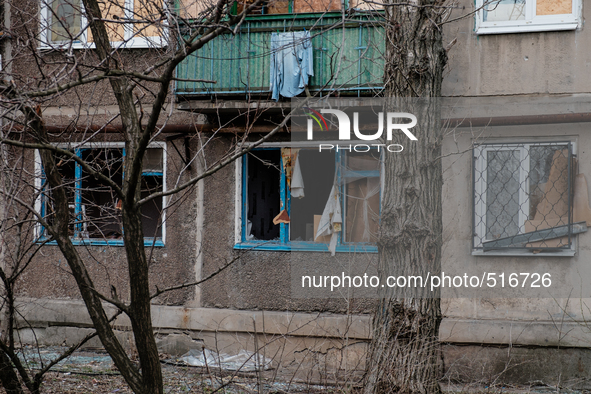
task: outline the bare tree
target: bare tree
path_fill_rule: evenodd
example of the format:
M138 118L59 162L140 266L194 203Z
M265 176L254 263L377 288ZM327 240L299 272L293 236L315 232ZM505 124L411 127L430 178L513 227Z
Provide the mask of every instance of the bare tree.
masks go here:
M44 4L45 19L51 27L46 34L55 34L52 40L42 38L41 43L56 53L48 73L48 61L39 56L37 47L41 42L31 21L37 18L23 6L17 13L20 24L21 55L38 65L38 75L15 78L16 73L7 76L1 88L3 115L2 146L21 151L23 158L32 159L33 151L38 149L44 182L34 186L31 159L23 166L25 174L18 179L26 182L22 194L3 186L2 192L12 209L11 214L26 211L26 219L12 215L16 227L3 230L20 232L23 223L38 222L45 242L55 242L63 255L77 284L98 336L134 393L163 393L162 373L153 331L150 307L152 296L149 279L149 260L144 244L144 235L142 207L164 197L185 191L202 179L227 165L257 144L238 152L233 151L196 175L183 178L171 189L147 188L142 183L142 169L149 156L150 144L163 130L160 120L168 99L176 68L185 58L222 33L231 32L238 27L250 9L257 6L258 2L253 2L238 15L231 15L229 1L220 0L203 9L196 23L190 24L175 12L174 5L155 2L142 3L130 17L119 2L100 3L96 0L85 0L81 2L49 2ZM88 230L89 224L104 237L108 237L99 225L88 220L85 212L71 212L72 195L77 193L67 171L77 165L88 179L95 179L97 189L106 190L113 208L103 216L109 221L118 220L124 230L118 235L123 241L129 275L129 301L120 299L115 288L106 296L96 288L80 249L75 246L72 239L73 228ZM125 156L118 149L105 149L88 157L77 155L74 147L92 140L104 127L94 130L87 128L77 135L78 127L66 131L49 127L45 123L41 107L51 101L85 104L79 97L84 94L84 89L94 89L104 81L108 83L117 103L119 126L115 127L124 142ZM122 61L122 48L134 39L146 39L150 30L158 29L160 39L168 39L165 49L155 49L159 54L149 68L137 70ZM103 303L111 304L129 317L140 365L134 363L116 336ZM18 369L18 358L9 360L14 344L10 340L0 359L3 373L0 378L8 392L22 392L21 388L11 386L17 379L11 363ZM6 292L13 292L14 275L3 278ZM84 34L88 48L80 52L72 51ZM27 388L33 393L39 390L40 376ZM271 137L285 122L264 137L260 142ZM34 242L38 235L29 234L23 238ZM39 199L44 199L43 210L34 205ZM8 314L15 312L10 301L7 308ZM75 13L83 13L83 18L74 20ZM30 253L17 251L18 255L30 257ZM41 245L33 243L32 249L37 250ZM131 34L126 31L130 26L135 28Z
M442 0L390 0L385 3L387 30L385 82L386 94L393 108L409 102L409 98L428 98L413 100L412 108L419 121L415 129L419 140L408 145L404 155L386 155L382 203L379 248L379 273L383 281L390 275L437 275L441 270L442 224L442 170L440 161L442 137L441 112L436 98L441 96L443 72L447 59L446 51L442 43L442 25L450 9L450 2ZM440 352L438 340L441 312L439 295L419 291L393 293L393 289L387 289L380 300L373 322L373 337L365 393L440 393L439 380L441 373Z
M160 290L150 285L151 250L145 246L145 236L152 236L158 232L157 224L149 235L143 225L144 208L154 204L161 211L163 198L185 193L200 181L267 140L284 128L289 118L284 116L272 126L263 128L265 135L254 143L236 150L232 149L212 163L202 164L199 157L188 158L177 174L177 182L166 190L155 185L146 185L142 175L145 164L151 160L151 144L162 139L167 127L167 111L172 105L171 90L177 66L189 56L220 35L236 33L248 12L258 7L261 1L245 2L239 14L230 11L233 2L218 0L210 4L194 3L199 12L190 19L176 12L175 5L137 0L140 6L130 11L118 0L54 0L41 3L41 17L35 2L12 5L15 17L7 29L15 39L10 57L15 62L31 62L36 73L27 75L5 66L4 80L0 86L3 127L0 142L3 147L18 151L23 159L23 175L12 179L23 182L22 190L0 189L10 205L28 214L27 219L17 218L12 223L34 223L24 239L32 243L32 251L41 246L38 241L55 243L67 262L91 318L96 334L133 391L146 394L163 392L162 374L153 332L150 308L152 298L166 292L200 284L192 281ZM122 296L114 286L106 291L96 284L83 246L74 242L77 237L83 240L90 231L105 239L116 236L124 247L129 279L129 296ZM139 365L126 353L111 324L118 312L129 317L138 353ZM103 116L101 127L91 123L93 117L83 115L87 106L111 96L116 104L117 112L113 117ZM347 80L338 82L336 75L346 67L344 57L331 56L328 60L332 74L326 80L326 90L338 90L337 83L354 84L362 71L350 72ZM51 105L75 108L69 127L50 125L42 109ZM127 47L138 40L149 46L151 65L134 64ZM125 145L92 150L88 155L78 153L85 145L104 140L113 141L113 135ZM85 198L85 193L101 194L107 204L85 204L84 211L72 200ZM250 120L236 139L237 145L245 140L254 119ZM7 370L7 382L14 381L16 375ZM184 80L181 82L214 83L207 80ZM338 26L345 30L345 11ZM205 143L201 140L197 156L202 155ZM109 313L106 304L115 306L116 314ZM190 124L187 128L194 131L202 129ZM394 83L389 83L389 92L395 92ZM17 227L9 226L9 232L18 231ZM32 182L35 178L44 180L39 184ZM186 171L192 164L195 172ZM343 33L338 42L346 41ZM175 206L168 201L167 208Z

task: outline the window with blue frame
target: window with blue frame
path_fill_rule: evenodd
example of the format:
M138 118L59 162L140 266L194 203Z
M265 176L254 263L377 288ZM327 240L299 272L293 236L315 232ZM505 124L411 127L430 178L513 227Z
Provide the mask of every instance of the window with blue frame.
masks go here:
M57 164L66 188L71 215L69 229L70 235L77 243L122 245L123 230L121 216L121 202L110 186L104 184L83 170L81 166L72 159L64 156L57 156ZM121 185L123 181L124 170L123 161L125 154L125 148L108 145L107 147L93 147L76 149L74 153L97 171ZM154 193L163 191L165 182L164 169L164 150L160 147L147 149L144 159L141 183L141 198ZM142 206L142 225L147 244L162 246L164 241L163 214L163 198L159 197L150 201ZM53 224L54 216L53 202L51 190L43 183L41 186L43 190L40 200L42 215L49 224ZM41 229L39 238L43 239L46 235L45 229Z
M374 150L369 152L329 151L320 152L316 149L296 149L264 148L253 151L242 160L242 217L240 241L235 248L266 250L312 250L337 252L358 251L377 251L375 246L379 222L380 198L380 153ZM329 234L322 234L323 218L329 218ZM331 219L339 217L335 223ZM331 241L335 246L331 249Z

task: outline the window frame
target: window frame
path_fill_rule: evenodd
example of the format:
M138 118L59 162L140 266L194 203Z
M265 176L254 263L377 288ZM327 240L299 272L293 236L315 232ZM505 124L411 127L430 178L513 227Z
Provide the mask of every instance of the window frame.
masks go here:
M262 17L280 18L283 19L287 16L293 17L295 15L321 15L340 14L343 10L349 10L349 7L351 0L341 0L341 10L310 11L300 12L294 12L294 0L288 0L288 13L279 13L271 14L267 13L257 14L247 14L246 17L248 19L252 18L255 19ZM238 0L234 0L230 9L230 15L237 15L238 4L241 2ZM265 3L264 7L268 6Z
M94 42L88 42L88 34L89 26L85 15L83 2L80 0L80 8L81 12L80 19L81 32L78 36L79 40L69 41L70 40L51 42L51 21L53 16L50 10L52 0L43 0L40 5L39 13L40 17L39 31L40 43L40 49L44 50L84 49L94 49L96 46ZM163 27L161 36L155 37L142 37L134 36L133 31L133 27L134 23L124 23L124 41L116 41L110 42L114 49L150 48L152 47L161 48L167 46L167 42L168 34L166 30L167 22L162 22ZM133 19L134 0L124 0L125 14L126 19ZM164 1L164 9L168 4Z
M247 219L246 202L248 195L247 185L248 163L248 153L236 160L235 171L235 236L234 249L244 250L271 251L296 251L329 252L328 243L324 243L305 241L290 241L289 224L280 223L280 242L265 240L246 240ZM342 240L346 230L346 198L341 198L341 210L343 219L342 228L338 235L336 253L378 253L377 244L366 242L352 242ZM280 196L282 207L286 207L288 214L291 215L291 195L283 168L281 164L280 187ZM252 150L280 150L286 143L266 143ZM339 170L341 161L345 156L345 149L335 153L335 169ZM290 144L290 148L318 149L317 145L301 143L299 144ZM381 187L384 183L383 159L380 164L380 171L375 171L375 177L379 177ZM340 197L345 195L343 189L347 186L343 185L340 188ZM340 171L336 176L341 177ZM334 141L335 146L339 143Z
M486 235L480 237L479 234L486 234L486 223L487 211L486 190L488 185L487 178L486 152L516 151L520 153L520 164L519 185L526 185L527 191L523 187L519 187L519 208L518 216L519 233L525 232L525 221L529 220L525 212L529 212L530 208L529 195L529 185L528 181L531 171L529 157L529 148L537 146L559 146L566 145L569 149L568 159L576 158L576 142L571 140L546 140L522 142L506 141L492 141L485 144L474 146L472 152L473 163L472 170L472 221L471 230L472 256L524 256L541 257L545 256L560 257L571 257L575 255L577 248L577 234L571 234L571 248L563 248L557 251L541 249L541 252L533 253L534 248L518 247L508 247L489 250L484 250L482 243L489 240L485 239ZM569 204L572 211L574 185L570 185L571 191ZM475 179L478 172L480 174L479 178ZM568 168L572 166L571 161Z
M581 26L582 4L582 0L572 0L572 10L570 14L545 15L535 15L536 9L536 0L525 0L525 8L526 14L524 20L508 21L492 21L488 22L484 21L484 4L492 0L476 0L475 27L475 31L477 35L496 34L534 32L556 31L575 30Z
M40 191L35 203L35 210L43 215L45 204L43 193L42 192L44 180L44 171L41 162L41 158L38 150L35 150L35 188ZM59 148L73 150L78 157L84 150L93 149L122 149L123 153L123 157L125 157L125 143L121 142L106 142L102 143L88 143L76 146L72 149L71 144L55 144ZM83 238L76 233L71 238L73 245L102 246L124 246L124 239L117 239ZM164 247L166 243L166 207L167 197L162 195L162 212L161 219L162 237L144 237L144 246ZM167 151L166 142L153 142L148 145L147 149L162 149L162 191L165 192L167 183ZM38 223L35 228L35 234L36 242L43 243L49 245L57 245L57 241L49 241L45 233L45 229L42 225ZM75 206L83 203L78 200L79 190L81 187L81 173L79 173L79 165L76 165L76 197ZM152 170L146 173L142 172L142 176L157 176ZM77 207L76 212L80 211Z

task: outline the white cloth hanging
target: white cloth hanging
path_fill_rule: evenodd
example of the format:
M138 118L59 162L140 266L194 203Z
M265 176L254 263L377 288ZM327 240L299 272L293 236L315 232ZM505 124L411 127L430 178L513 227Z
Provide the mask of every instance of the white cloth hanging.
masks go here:
M338 233L340 233L342 228L342 222L341 205L339 195L339 186L335 183L332 187L328 200L326 204L319 223L315 239L322 236L331 236L328 249L331 252L331 256L334 256L336 252L336 248L338 237Z
M300 166L300 154L297 154L295 164L292 172L291 187L291 196L297 198L302 198L305 196L304 191L304 182Z

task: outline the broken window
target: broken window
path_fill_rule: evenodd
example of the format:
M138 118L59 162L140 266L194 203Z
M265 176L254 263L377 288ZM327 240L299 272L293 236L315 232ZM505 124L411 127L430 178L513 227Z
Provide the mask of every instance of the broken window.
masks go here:
M573 157L571 143L500 144L482 145L474 149L475 168L474 173L474 248L484 250L515 249L546 250L544 251L567 249L571 247L574 235L586 230L585 218L573 213L573 194L577 192L574 187L575 183L576 163Z
M279 213L281 209L280 184L281 172L281 158L279 150L275 149L271 150L257 150L248 155L247 159L248 163L247 182L247 233L248 239L267 240L279 239L280 231L279 226L273 224L273 220Z
M361 153L355 152L347 153L345 157L346 161L341 173L344 181L345 209L345 229L344 233L346 242L363 242L376 243L380 210L380 192L381 188L380 175L380 153L375 151Z
M376 242L379 219L380 191L380 154L376 151L362 153L326 151L320 152L316 149L295 148L254 149L243 161L243 207L242 242L237 247L252 248L254 243L261 243L260 248L287 250L326 250L327 246L331 252L348 250L348 245L364 243L372 245Z
M477 0L476 6L478 10L476 30L478 34L507 33L558 30L575 30L579 23L579 19L581 0Z
M335 178L335 152L318 152L318 150L310 150L300 149L298 153L298 163L304 183L304 197L291 198L291 212L294 212L290 217L290 241L301 241L314 242L316 237L316 233L320 218L323 212Z
M74 159L63 156L58 156L56 162L67 191L68 204L70 208L70 236L79 241L95 243L122 244L123 230L121 212L121 202L112 188L87 172ZM119 185L123 185L125 150L121 147L101 147L99 148L78 148L73 152L98 172ZM141 198L164 190L164 152L162 148L148 148L144 158L141 181ZM162 214L163 210L163 197L158 197L141 206L143 231L146 238L150 238L158 244L163 242ZM54 210L53 195L46 185L41 185L44 189L41 204L42 214L51 225L54 219Z

